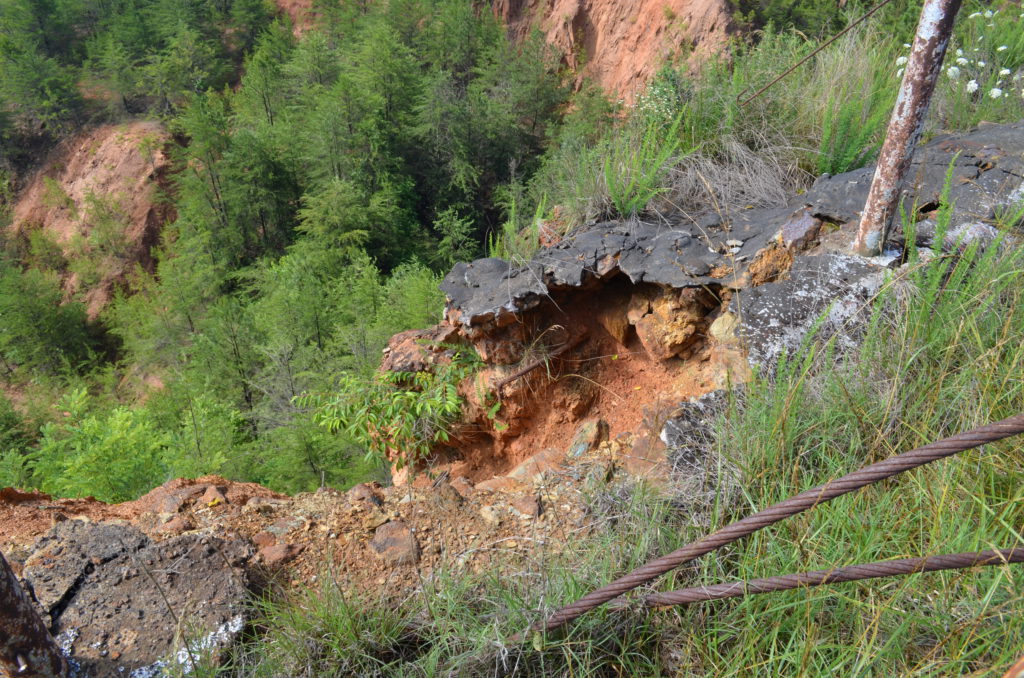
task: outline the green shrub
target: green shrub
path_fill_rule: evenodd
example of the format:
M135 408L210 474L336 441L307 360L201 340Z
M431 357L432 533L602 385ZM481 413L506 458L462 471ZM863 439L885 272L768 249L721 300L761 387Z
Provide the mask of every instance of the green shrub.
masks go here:
M668 163L675 158L680 150L678 131L682 116L678 116L666 132L657 122L652 122L643 129L627 129L608 140L603 151L603 172L610 202L615 211L614 215L623 218L633 217L646 208L649 202L665 190L664 185Z
M479 358L463 349L455 349L450 363L434 366L433 370L413 373L397 372L378 372L367 378L348 374L339 375L335 392L330 394L305 394L296 401L300 406L312 409L315 422L332 432L341 432L368 450L367 456L391 460L401 467L418 461L427 455L435 444L449 440L449 428L462 412L463 399L458 393L458 384L480 367Z
M97 346L94 336L87 326L84 306L77 303L63 303L59 278L54 274L31 268L23 271L0 260L0 318L4 319L0 327L0 357L9 369L16 366L52 373L83 369L92 359Z
M86 410L88 399L83 389L68 395L60 405L66 412L65 420L44 425L38 449L33 455L33 483L45 491L64 496L80 496L91 495L105 502L116 502L134 499L168 478L162 457L172 441L167 433L156 428L145 410L118 407L109 412L89 414Z

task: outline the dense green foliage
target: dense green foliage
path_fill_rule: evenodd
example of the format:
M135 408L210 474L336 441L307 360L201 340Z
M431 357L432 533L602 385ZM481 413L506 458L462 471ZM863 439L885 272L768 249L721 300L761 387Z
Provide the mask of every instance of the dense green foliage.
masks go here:
M88 21L61 4L35 20L49 35L67 25L82 28L49 57L68 76L115 91L120 105L163 113L176 136L173 200L177 218L164 232L154 275L141 271L97 323L88 324L79 303L61 304L60 274L95 275L82 256L68 263L50 243L10 243L18 257L0 271L4 317L12 320L0 336L0 354L8 363L11 382L49 375L74 402L55 403L61 418L44 417L36 446L25 446L0 483L19 481L64 494L92 493L103 499L125 499L173 476L216 472L292 491L359 480L381 462L363 456L372 439L352 429L335 434L317 425L299 395L343 386L352 395L366 399L383 344L396 331L433 324L440 316L439 270L477 254L488 232L500 228L506 195L534 172L567 96L550 49L536 39L513 47L492 14L459 0L411 0L325 12L320 25L297 41L287 25L267 23L260 3L128 2ZM30 129L16 92L6 90L3 106L23 133ZM141 403L134 386L148 377L163 383ZM239 54L242 75L236 89L220 87L232 77ZM182 21L165 20L174 7L184 12ZM425 442L413 436L401 443L417 449ZM406 400L430 400L414 388ZM129 461L118 455L128 448L138 451ZM66 96L69 114L81 104ZM459 402L446 398L447 417Z
M101 8L74 0L12 0L0 7L0 134L6 135L0 164L0 225L7 219L12 171L43 142L85 119L122 119L129 111L161 116L175 135L171 192L176 220L163 231L153 274L140 270L101 317L89 322L79 299L65 299L63 278L98 279L103 256L119 257L116 233L124 221L101 195L80 206L95 225L81 256L67 256L38 230L4 242L0 271L0 368L5 387L27 395L0 412L0 481L110 499L128 497L175 475L215 472L295 492L326 482L343 486L374 472L382 455L366 458L368 448L413 458L444 431L460 402L446 378L410 385L373 376L385 340L396 331L432 324L440 312L439 277L452 263L484 253L518 261L537 248L539 224L554 213L562 227L649 211L782 204L815 173L850 170L873 159L898 82L899 59L912 29L912 7L897 1L746 107L737 97L764 84L818 44L788 27L825 29L860 9L760 2L765 29L694 74L667 64L632 106L617 105L587 83L571 96L553 53L536 38L512 46L491 13L462 0L395 0L385 3L320 3L318 24L299 38L259 0L110 0ZM953 47L966 55L959 76L944 75L929 125L935 131L1024 116L1019 82L1005 73L1020 68L1024 50L1017 16L968 3ZM139 455L123 463L117 451L136 446ZM55 183L49 200L66 200ZM1015 96L990 96L1000 86Z

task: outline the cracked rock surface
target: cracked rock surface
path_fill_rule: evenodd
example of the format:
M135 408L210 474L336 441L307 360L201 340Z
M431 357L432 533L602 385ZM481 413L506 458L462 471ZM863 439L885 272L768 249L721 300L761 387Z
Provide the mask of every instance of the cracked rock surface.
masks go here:
M902 187L905 207L937 205L940 201L947 174L951 172L950 199L954 203L952 225L989 220L1000 203L1020 187L1024 174L1024 122L1002 125L984 125L969 133L960 135L941 135L918 149ZM820 177L808 192L794 198L790 205L810 205L813 212L836 222L848 222L858 218L865 202L874 171L874 165L840 175Z
M208 535L188 534L155 543L132 525L66 520L58 523L38 541L24 565L23 578L43 612L54 636L81 668L80 676L161 675L170 663L187 664L189 656L212 653L232 643L248 617L245 605L249 582L242 565L252 556L252 547L241 540L226 540ZM189 639L189 650L184 649L183 638Z
M788 207L747 209L729 212L710 212L691 221L677 216L656 223L643 221L610 221L584 226L554 246L541 249L529 262L518 264L492 258L457 264L440 285L448 298L448 318L467 329L511 324L517 313L531 310L552 292L588 288L622 273L634 284L651 283L676 289L715 284L741 289L751 283L748 273L759 255L772 243L793 244L810 231L807 217L840 225L859 219L874 171L873 165L837 176L822 175L808 192L794 197ZM953 203L952 227L992 220L995 210L1021 191L1024 174L1024 122L1002 125L985 125L964 135L941 135L918 149L903 187L904 205L924 211L936 209L940 202L947 175L951 175L950 199Z
M839 341L852 342L845 326L866 304L884 281L885 268L861 257L832 254L796 258L789 272L788 279L740 291L737 304L741 321L740 333L745 341L750 362L763 368L774 364L783 353L794 354L820 318L824 321L821 331L827 334L835 331Z

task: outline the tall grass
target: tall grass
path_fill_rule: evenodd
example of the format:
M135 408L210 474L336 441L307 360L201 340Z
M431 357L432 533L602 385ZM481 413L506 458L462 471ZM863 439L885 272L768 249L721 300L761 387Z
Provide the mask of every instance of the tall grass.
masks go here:
M399 605L346 597L334 584L263 605L263 635L234 656L235 675L484 676L832 675L871 676L1000 675L1024 646L1024 576L1016 565L829 586L648 612L635 607L591 612L566 630L512 645L507 638L551 611L628 570L744 515L862 465L1024 409L1024 252L992 249L916 259L865 305L857 326L846 328L861 338L857 349L845 348L824 332L730 401L715 425L716 437L687 493L668 498L632 484L591 481L585 487L594 531L556 549L550 546L480 575L463 574L453 565L441 566L414 596ZM1024 542L1024 442L1010 439L937 463L837 500L756 534L658 582L659 589L801 571L892 558L1016 546Z
M823 337L780 367L774 378L751 386L742 406L722 422L720 441L742 468L752 510L855 468L916 446L1024 410L1024 383L1018 378L1024 357L1024 259L1018 251L1000 254L994 248L985 253L970 252L962 258L949 257L892 282L872 307L861 349L844 357ZM1024 642L1024 624L1014 618L1024 599L1024 581L1015 567L990 571L916 576L901 580L737 602L694 637L695 648L705 641L716 649L703 656L717 675L758 661L772 675L812 675L839 670L856 675L990 675L1009 664ZM902 478L841 498L788 524L753 536L736 549L737 575L742 578L904 556L917 556L1020 545L1024 539L1024 489L1020 484L1024 445L1012 439L913 472ZM769 632L738 644L722 645L721 633L744 616L757 617Z
M751 42L735 42L722 57L704 63L697 75L665 67L618 123L607 126L599 140L583 139L574 134L556 141L531 183L529 196L535 206L543 196L549 208L559 207L564 232L595 219L631 216L637 212L682 210L688 213L754 206L780 206L787 196L806 187L816 174L846 172L873 162L881 145L900 81L900 58L908 55L917 11L908 5L879 15L844 36L745 106L739 104L820 44L798 32L766 29ZM1004 3L1001 9L973 0L962 8L950 52L927 121L928 133L965 131L982 121L1009 122L1024 118L1024 18L1019 5ZM667 129L673 122L677 141L661 135L655 139L648 131ZM750 174L755 167L764 170L760 176Z

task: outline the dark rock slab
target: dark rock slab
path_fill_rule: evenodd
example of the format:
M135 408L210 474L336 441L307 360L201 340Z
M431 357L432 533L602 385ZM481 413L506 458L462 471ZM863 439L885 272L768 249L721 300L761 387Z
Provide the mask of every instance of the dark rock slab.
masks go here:
M750 363L764 367L773 365L781 354L795 352L817 320L824 315L828 328L842 330L844 323L864 308L864 304L883 282L885 269L863 258L836 254L796 257L787 279L740 291L735 309L741 319L740 334L747 344Z
M34 597L42 609L45 621L52 624L54 616L59 616L79 589L83 581L98 568L124 555L139 552L149 541L139 530L127 529L121 525L101 523L93 524L75 520L67 520L59 523L35 543L32 554L25 560L23 576L31 585Z
M468 263L459 262L444 279L440 287L449 297L449 308L458 310L460 322L466 325L484 323L490 321L502 322L509 316L537 305L541 297L547 293L547 288L530 267L514 267L508 262L495 258L487 258Z
M724 283L722 277L745 267L768 242L793 213L792 208L743 210L733 214L713 215L692 223L602 222L572 234L554 246L540 250L530 262L518 267L499 259L481 259L468 264L457 264L440 285L448 299L449 318L467 327L495 324L501 326L511 321L516 314L533 308L553 292L584 288L623 273L633 284L650 283L678 289Z
M664 222L610 221L590 225L539 251L532 260L519 265L493 258L457 264L440 285L448 299L449 320L475 330L507 326L522 312L530 310L554 293L594 286L619 274L636 284L645 283L678 289L712 285L744 287L744 271L784 227L792 231L784 239L796 250L813 242L817 218L845 224L860 217L874 170L870 167L839 175L821 177L808 192L795 198L788 207L750 209L727 212L710 211L691 220L678 215ZM990 220L996 207L1021 186L1024 175L1024 122L1007 125L986 125L967 134L939 136L918 149L904 188L908 210L915 201L919 209L933 209L940 202L947 175L951 171L950 198L954 203L953 227Z
M59 523L37 543L24 568L24 579L42 606L50 613L52 633L88 676L137 675L162 675L171 664L188 665L189 657L219 651L234 642L248 618L246 603L249 583L243 567L252 555L252 546L240 540L227 540L207 535L186 534L155 543L132 526L106 523L95 524L72 520ZM190 638L188 651L182 643L182 638Z
M1014 191L1024 178L1024 122L1005 125L986 125L966 134L940 136L918 149L906 178L901 188L907 210L916 203L919 207L940 203L947 176L951 176L949 199L954 203L952 224L992 219L993 210L1002 197ZM874 171L874 166L835 176L825 175L819 178L808 192L793 199L792 205L810 205L812 213L843 224L858 219L866 199Z

